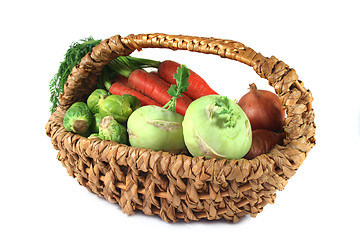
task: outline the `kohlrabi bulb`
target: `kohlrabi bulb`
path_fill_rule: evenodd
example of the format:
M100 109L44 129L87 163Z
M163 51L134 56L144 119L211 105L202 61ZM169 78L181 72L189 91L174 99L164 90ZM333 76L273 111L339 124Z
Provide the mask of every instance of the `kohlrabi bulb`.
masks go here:
M235 102L224 96L214 95L209 95L200 98L192 102L189 106L184 117L183 126L185 143L190 153L194 156L204 156L207 158L216 158L220 159L224 158L229 159L239 159L246 155L250 148L252 143L252 133L250 123L246 115L240 107Z
M127 123L130 145L136 147L140 147L148 149L159 150L175 153L179 153L186 150L186 147L184 142L182 124L183 116L173 111L156 106L148 105L149 106L144 106L134 111L130 116Z

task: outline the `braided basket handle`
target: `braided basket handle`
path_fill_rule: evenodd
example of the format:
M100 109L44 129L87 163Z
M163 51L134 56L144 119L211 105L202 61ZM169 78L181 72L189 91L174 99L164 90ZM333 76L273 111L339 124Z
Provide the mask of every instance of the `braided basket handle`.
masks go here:
M315 143L315 132L314 115L312 107L312 96L310 91L304 88L303 83L299 80L295 70L291 68L283 62L274 57L267 58L241 43L235 41L219 39L178 35L157 34L148 34L130 35L126 37L121 37L117 35L104 40L82 59L80 63L71 72L64 87L64 93L59 98L60 108L66 109L72 104L78 101L86 101L87 96L95 89L99 77L105 65L117 57L129 55L135 50L140 50L143 48L166 48L174 50L185 50L202 53L218 55L221 57L238 61L251 66L260 77L267 79L281 100L287 114L285 122L284 130L287 134L284 143L287 147L294 148L302 152L306 155ZM301 157L300 165L305 157Z
M74 92L87 92L86 89L93 90L96 84L97 79L101 73L103 67L118 56L125 56L130 54L135 50L140 50L143 48L168 48L174 50L185 50L209 54L219 55L221 57L238 61L246 64L254 68L258 75L269 80L270 85L274 87L278 95L283 94L286 90L285 88L295 84L298 89L303 93L307 92L299 81L295 71L291 68L291 80L287 80L286 86L276 86L282 76L286 74L290 70L288 66L274 57L266 58L261 54L239 42L213 38L196 37L179 35L153 34L140 34L138 35L131 35L122 38L118 35L112 37L103 41L81 60L80 64L75 67L70 75L64 88L64 93L59 100L61 106L67 106L79 100L74 98ZM308 109L311 109L311 101L307 103Z

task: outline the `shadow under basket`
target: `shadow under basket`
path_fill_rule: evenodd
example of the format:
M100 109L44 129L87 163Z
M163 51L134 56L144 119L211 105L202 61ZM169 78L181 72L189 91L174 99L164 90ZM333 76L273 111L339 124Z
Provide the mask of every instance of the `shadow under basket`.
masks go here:
M67 170L69 175L77 178L78 182L87 189L110 202L119 204L123 212L129 215L141 210L145 215L157 215L167 222L175 222L181 220L188 222L202 219L215 220L223 218L231 222L237 222L242 217L248 214L254 218L267 203L273 204L276 197L276 191L284 189L288 181L296 172L303 162L311 148L315 145L315 128L311 93L298 78L295 70L273 56L268 58L236 41L219 39L155 33L149 34L130 35L124 38L117 35L103 41L84 57L78 65L74 67L64 87L64 93L59 98L59 105L46 124L46 132L58 153L57 158ZM261 155L251 160L242 159L220 160L171 154L167 152L136 148L114 142L89 139L65 130L62 123L65 112L75 102L84 101L96 87L98 79L105 65L117 57L128 55L143 48L166 48L174 50L185 50L207 54L211 54L241 62L252 67L259 76L266 79L280 98L287 115L284 127L285 137L283 146L276 145L269 153Z

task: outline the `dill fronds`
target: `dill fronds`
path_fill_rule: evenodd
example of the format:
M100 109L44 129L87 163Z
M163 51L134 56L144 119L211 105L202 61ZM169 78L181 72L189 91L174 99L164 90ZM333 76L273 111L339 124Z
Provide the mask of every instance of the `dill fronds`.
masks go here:
M94 40L91 36L88 38L82 39L78 42L73 42L70 46L65 55L64 60L60 64L58 71L50 81L49 86L51 97L50 95L50 100L52 104L50 108L50 112L52 113L55 111L58 104L58 99L60 95L64 92L64 86L67 80L68 76L71 72L74 66L80 63L81 59L89 52L91 52L93 47L99 44L101 40Z

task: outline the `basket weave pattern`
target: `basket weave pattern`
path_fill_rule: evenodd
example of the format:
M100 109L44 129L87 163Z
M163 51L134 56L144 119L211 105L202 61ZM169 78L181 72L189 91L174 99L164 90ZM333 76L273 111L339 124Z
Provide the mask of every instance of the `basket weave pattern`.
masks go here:
M236 222L243 216L248 214L255 217L267 203L273 204L278 190L282 190L301 165L310 150L315 144L315 133L314 114L311 103L313 99L310 91L306 89L294 70L274 57L267 58L236 41L178 35L156 34L140 34L124 37L114 36L103 41L81 60L80 64L73 69L64 88L64 93L59 98L59 105L46 124L46 131L55 149L59 150L57 157L72 177L76 177L79 183L90 191L111 202L119 204L123 212L130 215L141 209L146 215L159 215L164 221L173 222L183 219L188 222L203 219L213 220L223 218L229 221ZM287 114L284 129L286 135L283 146L276 145L268 154L261 155L251 160L242 159L228 160L205 159L201 157L191 157L184 155L175 155L165 152L127 146L110 141L90 140L65 130L62 123L65 112L75 102L84 101L96 87L97 80L104 66L117 57L130 54L135 50L139 50L143 48L166 48L174 50L185 50L208 54L212 54L244 63L252 67L260 77L267 79L281 100Z

